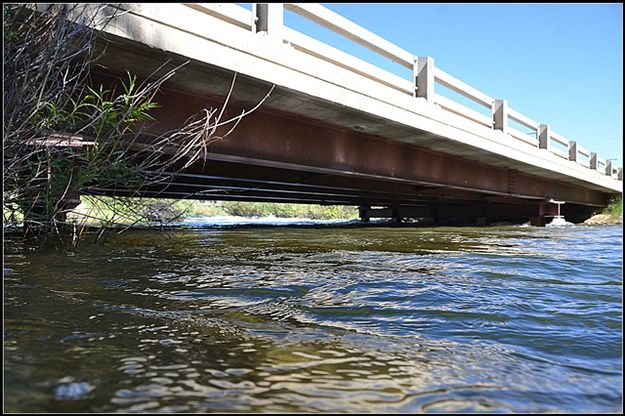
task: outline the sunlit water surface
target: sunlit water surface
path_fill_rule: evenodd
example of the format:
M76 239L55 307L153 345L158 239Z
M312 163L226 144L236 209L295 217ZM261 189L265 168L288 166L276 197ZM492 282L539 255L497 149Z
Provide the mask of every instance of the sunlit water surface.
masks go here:
M483 412L617 412L622 410L622 227L506 228L321 227L223 227L168 232L130 231L107 243L83 245L74 251L32 250L12 238L5 239L5 268L13 269L4 278L4 410L10 412Z

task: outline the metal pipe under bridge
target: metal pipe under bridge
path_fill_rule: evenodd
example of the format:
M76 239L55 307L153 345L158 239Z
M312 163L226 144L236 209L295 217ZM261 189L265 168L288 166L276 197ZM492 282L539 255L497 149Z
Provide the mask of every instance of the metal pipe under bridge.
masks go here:
M245 117L230 136L211 145L203 161L172 175L172 183L166 189L146 188L141 195L159 197L358 205L364 221L372 216L423 217L442 224L447 220L483 224L499 221L528 221L541 224L558 209L550 200L565 201L561 211L568 221L579 222L606 205L611 197L622 193L622 170L600 155L559 134L545 121L534 121L510 106L505 99L492 97L438 68L433 57L416 56L319 4L277 3L254 3L250 9L227 3L191 3L187 4L124 4L102 8L102 15L118 14L101 29L108 41L97 78L105 82L129 71L144 78L169 59L166 70L188 60L155 99L162 107L153 113L156 120L148 132L160 133L180 126L189 116L206 107L222 105L235 73L238 77L226 113L234 115L255 105L274 84L274 91L258 110ZM403 78L284 25L284 13L294 13L402 65L408 76ZM441 85L476 104L473 109L438 93ZM100 188L95 193L124 195L125 190Z

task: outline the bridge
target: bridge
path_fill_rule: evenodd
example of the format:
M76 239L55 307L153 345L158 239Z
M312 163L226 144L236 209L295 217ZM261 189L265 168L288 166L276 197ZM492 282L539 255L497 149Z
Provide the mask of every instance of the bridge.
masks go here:
M417 56L318 4L253 4L251 10L234 4L197 3L189 4L123 4L116 18L100 29L108 40L98 76L102 81L129 71L145 78L169 59L169 68L189 60L169 81L155 100L162 106L153 113L157 122L150 128L156 133L177 127L200 108L222 105L236 73L236 82L226 111L231 115L252 107L275 85L270 97L257 110L244 118L228 138L212 143L202 162L177 173L168 188L144 188L142 196L207 199L357 205L363 221L375 216L428 218L435 223L454 222L484 224L500 221L528 221L541 226L558 211L554 200L567 202L560 208L568 221L581 222L622 191L622 170L596 153L560 135L545 121L531 120L501 98L492 97L439 68L432 57ZM285 25L284 13L294 13L403 66L409 76L401 77ZM467 99L463 102L444 97L442 90L446 88ZM95 193L124 195L124 190L100 188ZM113 5L101 13L112 13Z

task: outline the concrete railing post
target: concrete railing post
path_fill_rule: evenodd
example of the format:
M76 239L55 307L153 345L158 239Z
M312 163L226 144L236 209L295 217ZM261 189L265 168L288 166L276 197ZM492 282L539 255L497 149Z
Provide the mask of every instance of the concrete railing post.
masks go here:
M539 148L542 149L549 149L549 142L550 132L549 125L547 124L540 124L539 127L538 131L539 139Z
M590 169L597 170L597 153L595 152L591 152L589 156L589 165Z
M433 101L434 97L434 86L435 82L434 77L434 59L431 57L414 57L413 72L415 91L415 96L424 98L428 101Z
M612 162L609 160L607 160L605 164L605 175L610 176L612 175Z
M493 125L494 129L507 133L508 129L508 107L507 100L495 99L492 104L492 109Z
M577 145L575 141L569 141L568 146L568 160L571 161L577 161Z
M283 3L253 3L253 14L252 14L254 21L252 25L252 30L257 33L260 32L265 32L267 35L277 39L282 40L283 14Z
M621 167L617 169L617 179L620 181L624 180L623 179L623 168Z

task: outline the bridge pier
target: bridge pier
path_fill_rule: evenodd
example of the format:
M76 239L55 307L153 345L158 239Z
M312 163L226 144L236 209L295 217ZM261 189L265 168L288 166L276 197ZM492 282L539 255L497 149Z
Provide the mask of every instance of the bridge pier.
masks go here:
M420 219L424 223L435 225L440 225L440 218L438 206L428 207L429 206L413 207L408 207L396 205L393 205L382 208L376 208L374 209L368 205L359 206L359 216L362 223L369 223L371 218L390 218L392 224L401 224L404 218L411 218ZM484 223L486 223L486 219L484 218Z
M518 224L529 221L533 226L545 226L554 217L561 214L570 222L581 222L590 217L592 211L591 207L571 203L562 206L559 214L557 204L548 202L517 204L478 202L471 204L442 204L434 201L429 204L422 206L405 206L393 205L382 208L371 208L371 206L359 206L360 219L364 223L369 222L371 218L389 218L392 224L400 224L404 218L411 218L418 219L420 223L436 226L443 225L487 226L492 223L499 222Z
M545 226L547 223L547 217L554 217L558 215L563 215L565 219L571 222L578 222L578 219L586 218L589 217L589 213L587 216L582 213L581 217L578 213L579 209L572 208L571 213L572 214L568 216L558 208L558 204L547 202L542 202L538 204L538 215L532 216L530 218L530 224L534 226ZM584 210L590 212L589 209Z
M539 216L534 216L530 217L530 225L535 226L544 227L546 224L546 220L544 216Z
M546 225L547 221L546 216L553 215L557 215L554 204L551 208L549 203L540 202L537 207L538 215L534 215L530 216L530 224L533 226L538 226L542 227Z
M487 205L485 204L479 204L477 208L476 226L486 226L490 223L489 222L487 214Z
M440 210L438 205L436 205L430 208L430 215L432 223L432 225L440 225Z
M365 223L369 223L370 222L371 214L371 207L369 206L359 206L359 215L361 222Z
M402 218L400 215L400 211L399 207L395 206L391 208L391 220L393 224L400 224L402 219Z

